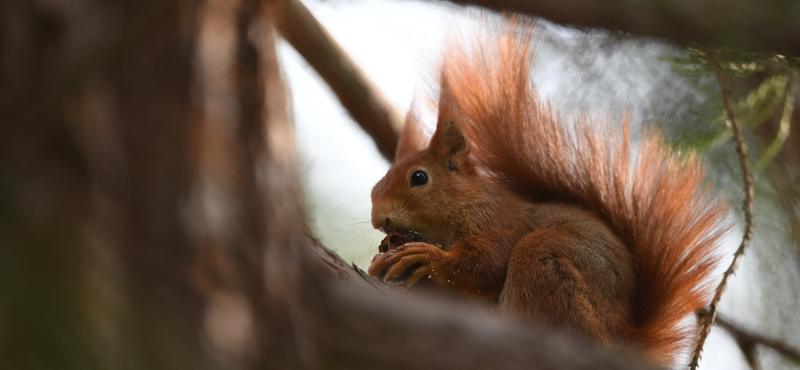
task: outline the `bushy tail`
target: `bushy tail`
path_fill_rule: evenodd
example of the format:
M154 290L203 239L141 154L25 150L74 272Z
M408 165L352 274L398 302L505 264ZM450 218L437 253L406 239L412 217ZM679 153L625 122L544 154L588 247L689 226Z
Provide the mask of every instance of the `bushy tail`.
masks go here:
M532 25L517 19L504 22L500 28L466 45L450 46L445 55L441 76L439 120L453 120L462 125L475 161L491 176L519 192L536 199L572 201L592 209L604 219L627 245L633 257L636 279L634 324L630 334L632 343L662 363L670 362L692 333L681 326L681 322L710 299L708 279L716 264L715 250L724 231L723 220L727 211L727 205L704 184L704 171L693 154L678 155L662 145L660 136L646 131L635 145L629 138L629 125L627 121L620 124L582 119L567 123L560 121L548 103L539 99L530 80Z

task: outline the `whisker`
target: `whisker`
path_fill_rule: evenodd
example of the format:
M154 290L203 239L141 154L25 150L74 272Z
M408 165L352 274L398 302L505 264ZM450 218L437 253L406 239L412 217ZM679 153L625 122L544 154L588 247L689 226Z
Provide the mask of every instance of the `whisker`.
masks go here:
M345 187L347 188L342 188L340 189L327 194L323 195L323 197L327 198L345 191L356 191L360 193L364 190L357 187Z
M369 264L370 258L373 254L377 253L377 243L374 242L375 236L380 234L379 230L374 230L369 234L364 236L369 238L365 242L359 243L361 252L359 255L359 261L352 261L358 265L360 262L364 262L365 264ZM372 249L371 246L376 246Z
M350 223L348 224L340 225L340 227L352 227L360 225L365 225L363 224L371 225L371 221L358 221L356 222Z
M422 220L420 218L419 222L423 224L427 229L431 229L429 225Z

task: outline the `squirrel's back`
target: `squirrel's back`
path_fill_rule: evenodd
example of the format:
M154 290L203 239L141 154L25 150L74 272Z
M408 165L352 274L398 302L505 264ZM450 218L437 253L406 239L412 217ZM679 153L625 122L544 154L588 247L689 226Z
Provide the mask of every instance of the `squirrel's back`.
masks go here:
M682 321L705 304L710 298L709 276L717 264L715 252L725 228L723 223L727 210L727 205L704 184L704 172L698 159L693 154L677 155L662 144L660 136L646 130L635 145L629 138L629 123L614 124L601 120L578 119L572 122L562 122L546 101L540 100L530 80L532 25L519 20L505 20L501 28L466 45L451 45L444 54L439 101L440 117L446 116L459 122L470 145L471 156L479 168L494 180L533 200L568 202L582 206L600 216L627 247L633 259L635 279L631 343L662 363L670 362L694 331L681 325ZM405 135L400 147L417 140L411 135Z

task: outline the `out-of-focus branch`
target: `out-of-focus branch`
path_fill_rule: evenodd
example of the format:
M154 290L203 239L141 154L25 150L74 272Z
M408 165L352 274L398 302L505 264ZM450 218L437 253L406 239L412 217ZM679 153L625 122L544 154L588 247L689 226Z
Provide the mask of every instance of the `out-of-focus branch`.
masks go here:
M384 284L369 275L354 264L349 264L337 254L322 244L319 240L308 234L312 252L326 271L339 279L350 282L358 286L362 286L387 292L397 292L401 289L392 285Z
M729 333L730 333L742 351L745 358L753 370L758 370L760 366L757 361L756 354L756 345L761 345L772 349L796 364L800 365L800 351L783 341L767 337L758 333L744 329L726 317L718 314L714 323ZM698 319L702 320L708 315L709 311L705 308L697 312Z
M327 352L335 361L326 362L326 369L407 369L434 370L451 369L468 370L491 369L550 369L554 370L591 369L656 369L628 353L612 352L578 341L564 334L495 319L489 313L470 304L402 297L357 288L348 283L340 283L321 290L326 305L327 319L324 330L329 337Z
M456 3L476 5L492 9L516 11L579 27L597 27L647 36L661 37L685 44L698 44L704 46L727 46L741 49L778 52L798 56L800 52L800 28L796 27L800 19L800 2L775 0L744 0L740 1L710 0L685 1L667 0L572 0L550 1L510 0L449 0Z
M759 344L772 349L796 364L800 366L800 350L792 347L786 343L777 339L769 338L754 332L743 329L729 320L725 316L718 315L716 324L730 333L739 344L741 348L750 347L750 343L755 344Z
M381 92L369 79L299 0L266 1L265 3L275 17L280 34L293 46L320 75L337 96L341 103L348 111L353 118L372 138L381 154L389 161L393 161L402 123L402 115L392 106Z
M314 296L319 304L325 307L324 320L311 320L322 324L316 328L327 336L318 352L336 359L323 361L327 369L455 369L463 370L480 369L556 369L561 370L584 369L654 369L633 354L621 352L614 353L582 342L563 333L501 321L490 311L477 305L431 297L422 289L407 297L404 289L381 283L354 266L349 265L337 255L309 236L309 246L315 257L305 262L323 269L309 268L304 270L320 272L322 276L314 280L324 285L304 286L299 292Z

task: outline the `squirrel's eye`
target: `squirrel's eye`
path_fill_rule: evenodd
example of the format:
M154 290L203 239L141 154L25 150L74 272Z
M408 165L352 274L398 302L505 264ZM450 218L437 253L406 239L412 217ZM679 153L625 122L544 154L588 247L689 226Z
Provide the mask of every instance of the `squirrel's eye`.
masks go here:
M428 181L428 177L427 173L421 170L418 170L412 173L410 182L412 187L419 186L426 184Z

